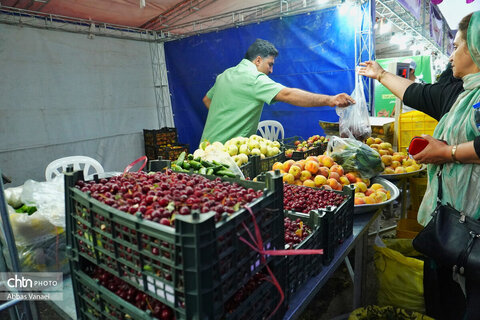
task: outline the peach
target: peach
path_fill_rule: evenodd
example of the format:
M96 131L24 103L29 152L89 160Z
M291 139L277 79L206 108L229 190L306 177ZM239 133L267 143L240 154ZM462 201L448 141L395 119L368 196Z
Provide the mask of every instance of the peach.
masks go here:
M318 165L319 161L318 158L315 156L309 156L304 160L309 161L315 161Z
M303 171L305 168L305 162L307 162L303 159L301 160L295 161L297 162L294 164L298 165Z
M376 202L375 198L371 196L366 197L364 199L366 204L375 204Z
M283 170L283 163L279 162L275 162L272 167L272 170Z
M283 182L290 184L293 184L295 179L295 178L291 173L287 173L283 175Z
M395 169L391 167L387 167L385 168L383 173L386 174L393 174L395 173Z
M327 182L327 178L325 176L321 175L316 175L314 179L314 182L317 187L319 187L323 185Z
M375 193L375 190L371 188L368 188L365 192L365 196L369 196L374 193Z
M391 165L393 160L392 161L392 156L387 154L381 156L381 161L386 165L384 166L388 166Z
M333 166L335 163L332 157L328 156L325 155L322 160L322 165L329 168Z
M326 183L331 187L333 188L331 189L336 189L336 188L339 183L336 179L332 178L328 178L330 179L327 179Z
M367 138L365 143L370 146L371 145L374 143L374 138L372 137L368 137L370 138Z
M286 172L288 172L292 164L296 163L295 162L295 161L291 159L286 161L283 164L283 170Z
M341 184L344 185L349 185L350 183L349 179L345 176L340 176L340 178L339 179Z
M331 172L335 172L339 174L339 176L343 176L344 174L344 170L342 166L337 164L335 164L331 166L330 170Z
M303 182L299 180L295 180L294 183L295 185L302 186L303 184Z
M293 175L295 179L298 179L300 177L302 170L298 165L294 164L290 167L290 168L288 172L289 173Z
M365 202L364 198L355 198L354 201L354 205L361 205L365 204Z
M370 187L371 189L376 190L384 188L382 184L377 183L373 183Z
M383 143L383 140L380 138L374 138L374 142L375 144L379 144Z
M338 182L340 182L340 175L336 172L334 172L330 171L328 178L332 178L336 180Z
M390 166L394 169L402 165L401 164L399 161L392 161L391 165Z
M401 166L396 168L395 167L394 173L396 174L400 174L405 173L405 168Z
M362 181L355 183L355 191L358 192L365 192L367 189L367 185Z
M382 149L378 150L378 153L381 155L379 156L389 155L389 154L388 150L387 150Z
M319 169L319 163L312 160L307 160L305 164L305 170L309 171L310 173L315 174L317 173Z
M308 179L304 181L303 180L303 185L309 187L315 187L315 182L313 180L309 179Z
M330 170L326 167L322 166L323 167L319 167L319 172L318 170L317 175L319 174L322 175L327 178L329 177Z
M301 174L299 180L300 178L300 181L304 182L306 180L311 178L312 176L312 175L309 171L305 170L304 170L300 172L302 173Z
M344 175L348 178L348 179L350 182L351 183L355 183L356 181L356 177L355 173L351 172L348 173Z
M327 184L326 184L322 186L323 189L328 190L334 190Z
M365 194L361 192L355 192L355 195L353 196L360 198L366 197L365 196Z

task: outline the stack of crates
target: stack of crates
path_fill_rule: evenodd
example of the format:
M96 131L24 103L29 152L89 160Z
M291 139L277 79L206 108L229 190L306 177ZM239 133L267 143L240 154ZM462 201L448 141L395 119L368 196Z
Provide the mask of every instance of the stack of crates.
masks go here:
M398 139L397 145L399 150L397 151L406 152L412 138L416 136L423 134L433 135L434 130L438 122L433 118L420 111L411 111L409 112L403 113L399 116L398 123L398 131L397 129Z
M254 235L256 229L251 215L245 208L241 208L224 220L214 223L215 212L199 213L183 216L177 215L174 228L141 218L140 214L134 215L123 212L94 199L90 194L75 187L76 182L83 179L83 172L68 172L65 176L66 223L67 245L78 319L153 319L151 309L141 310L115 293L118 288L105 288L91 276L90 268L100 268L130 287L133 292L141 291L150 309L153 303L160 303L177 319L262 319L269 316L280 301L280 295L274 285L267 281L263 282L244 299L238 301L237 296L265 269L259 254L241 241L240 237L249 238L244 226ZM268 174L266 183L224 178L222 180L256 190L263 190L263 195L249 204L258 225L266 250L284 249L283 202L283 182L280 173ZM266 260L281 286L285 287L286 264L283 256L275 257L267 256ZM285 311L285 302L275 314L275 318L282 318ZM231 308L232 300L235 308Z
M159 158L173 161L177 159L180 154L184 151L187 153L189 152L189 148L188 144L179 144L178 141L177 128L171 128L165 127L158 130L150 130L144 129L143 132L144 138L145 154L149 160L155 160Z

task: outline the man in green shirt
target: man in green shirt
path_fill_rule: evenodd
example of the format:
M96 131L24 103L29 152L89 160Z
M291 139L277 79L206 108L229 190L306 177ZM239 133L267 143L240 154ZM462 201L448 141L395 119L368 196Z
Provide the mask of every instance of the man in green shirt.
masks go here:
M247 137L256 133L264 103L270 104L274 102L279 101L302 107L331 106L345 107L355 102L350 96L344 93L332 96L313 93L299 89L286 87L272 80L267 76L273 72L274 59L278 54L277 49L269 42L258 38L248 49L244 58L237 66L228 69L218 76L214 85L207 93L203 99L204 103L209 110L201 141L207 140L212 143L218 141L223 143L232 138L240 136Z

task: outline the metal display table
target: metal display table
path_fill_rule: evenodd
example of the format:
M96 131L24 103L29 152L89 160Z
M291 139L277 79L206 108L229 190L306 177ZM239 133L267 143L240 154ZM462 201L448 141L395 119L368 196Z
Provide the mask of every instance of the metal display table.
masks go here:
M368 231L369 227L378 217L382 209L375 210L377 211L354 215L353 235L344 241L336 250L335 256L330 264L323 267L321 272L310 280L299 289L290 300L284 319L294 319L298 318L320 290L325 284L348 255L352 249L355 249L355 257L353 289L353 310L365 304L366 272L367 255L366 253L368 242Z

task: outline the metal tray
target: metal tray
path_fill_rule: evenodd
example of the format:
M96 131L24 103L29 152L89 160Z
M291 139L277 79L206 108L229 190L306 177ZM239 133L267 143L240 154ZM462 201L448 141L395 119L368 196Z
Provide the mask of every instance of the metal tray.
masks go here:
M376 183L382 184L385 188L385 189L391 193L391 198L384 202L376 204L370 204L354 205L354 214L358 214L368 212L375 211L391 203L396 199L397 199L400 193L398 188L391 182L381 177L376 177L371 180L371 184Z
M422 164L420 169L412 172L397 174L380 174L377 176L388 180L398 180L404 178L410 177L416 175L426 169L428 167L424 164Z

